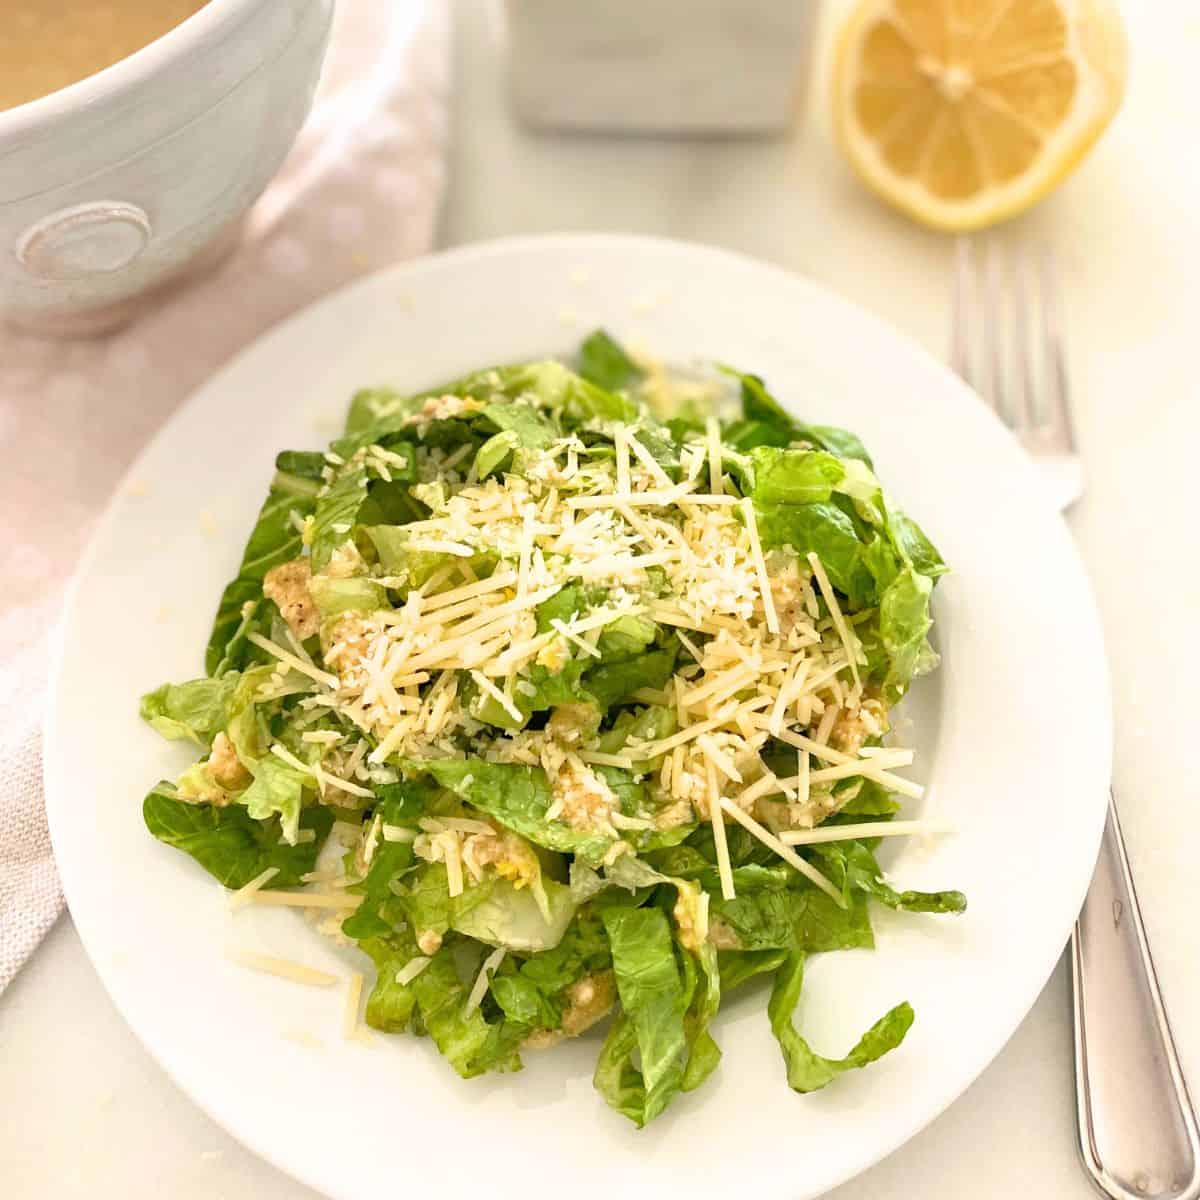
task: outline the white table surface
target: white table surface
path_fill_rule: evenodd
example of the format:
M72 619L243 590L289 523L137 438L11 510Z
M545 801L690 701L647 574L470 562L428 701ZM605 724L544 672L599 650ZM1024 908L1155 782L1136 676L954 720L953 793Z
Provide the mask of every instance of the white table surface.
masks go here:
M1162 3L1130 10L1134 70L1126 108L1077 176L1013 231L1052 239L1064 263L1080 438L1091 472L1088 495L1070 516L1098 594L1109 641L1117 732L1115 776L1143 905L1185 1068L1200 1091L1200 782L1191 757L1195 707L1187 680L1200 678L1200 559L1191 490L1200 425L1195 378L1200 342L1200 156L1195 155L1195 65L1200 59L1200 20L1190 5ZM945 348L950 244L879 208L848 175L830 142L824 108L817 102L787 140L677 142L532 136L513 126L506 111L487 17L478 0L460 0L456 142L441 240L446 245L507 234L565 229L613 229L663 234L728 246L803 272L883 315L938 354ZM68 919L64 917L0 1003L0 1190L7 1199L96 1196L301 1200L314 1196L233 1142L176 1089L115 1014ZM1045 1197L1080 1200L1093 1195L1075 1158L1068 985L1061 964L1013 1041L962 1099L901 1151L835 1193L837 1200ZM1019 853L1028 828L997 852ZM1034 677L1037 647L1014 647L1029 657Z

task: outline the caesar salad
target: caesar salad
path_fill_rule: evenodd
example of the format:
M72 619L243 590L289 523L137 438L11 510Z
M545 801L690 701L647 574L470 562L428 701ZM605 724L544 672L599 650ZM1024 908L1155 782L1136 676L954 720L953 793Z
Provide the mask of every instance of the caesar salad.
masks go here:
M711 1075L722 1057L711 1026L723 998L759 976L769 979L767 1014L791 1089L808 1093L898 1047L914 1018L907 1003L887 1011L842 1059L814 1052L793 1024L808 955L872 945L871 902L917 913L960 913L962 893L896 891L874 858L879 838L921 828L895 815L923 791L906 773L914 754L889 736L892 711L916 677L932 669L930 595L946 567L930 540L883 492L866 449L853 433L792 418L758 377L722 368L683 378L594 333L574 358L491 367L421 395L371 388L354 396L344 431L325 452L285 451L213 626L203 678L163 686L142 698L141 715L164 737L198 742L204 756L143 801L149 832L189 854L245 903L291 902L374 964L364 1017L373 1029L427 1036L460 1076L520 1069L523 1053L549 1048L607 1021L594 1077L604 1101L641 1127Z

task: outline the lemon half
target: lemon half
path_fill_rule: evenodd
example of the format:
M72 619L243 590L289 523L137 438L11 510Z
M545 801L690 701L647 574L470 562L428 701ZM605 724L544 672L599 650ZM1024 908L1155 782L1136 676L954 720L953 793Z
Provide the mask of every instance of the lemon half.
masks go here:
M850 18L835 51L833 108L838 138L855 170L878 195L923 223L946 230L975 230L1017 214L1043 197L1068 175L1114 116L1123 95L1127 64L1126 41L1116 10L1107 0L863 0Z

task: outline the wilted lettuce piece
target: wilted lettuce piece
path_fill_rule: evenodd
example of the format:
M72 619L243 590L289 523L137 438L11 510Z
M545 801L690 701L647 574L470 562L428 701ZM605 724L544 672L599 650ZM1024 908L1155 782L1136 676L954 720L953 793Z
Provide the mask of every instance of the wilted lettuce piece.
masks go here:
M643 378L643 372L618 342L602 329L596 329L582 344L579 355L579 370L584 379L610 392L627 389L637 384Z
M805 955L801 952L790 953L778 971L768 1005L768 1014L773 1032L780 1045L787 1069L788 1085L798 1092L805 1093L820 1089L847 1070L861 1068L873 1062L902 1042L913 1021L913 1010L907 1002L897 1005L866 1032L852 1050L842 1059L829 1059L816 1054L795 1029L791 1019L802 991Z
M171 784L161 783L144 799L143 815L148 831L161 841L189 854L227 888L241 888L271 866L279 870L265 887L295 886L304 874L313 870L318 854L334 822L330 810L323 808L307 809L300 816L300 828L313 830L316 840L293 845L281 844L281 821L254 819L241 804L222 807L184 802L174 798Z
M577 830L559 820L547 821L546 814L553 801L551 788L543 769L521 765L493 763L480 760L410 760L403 764L406 773L430 775L442 785L479 810L490 815L510 830L547 849L576 854L586 862L598 864L615 839L608 836Z
M593 1077L593 1085L608 1105L641 1128L652 1118L646 1114L646 1087L642 1074L634 1064L634 1057L638 1050L638 1031L631 1016L622 1011L614 1019L600 1051ZM682 1081L681 1073L677 1090Z
M339 578L323 575L314 575L309 583L309 592L322 617L327 618L347 612L370 612L389 607L385 589L381 584L364 576Z
M273 755L267 755L247 765L253 777L252 782L241 795L240 799L250 817L260 820L266 820L277 815L280 819L283 838L290 844L295 844L299 825L304 787L310 783L308 777Z
M228 708L241 676L238 672L229 672L218 678L203 678L179 684L165 684L141 698L139 715L159 733L169 740L190 739L203 746L209 746L214 736L224 728L228 718Z
M276 473L245 548L237 576L224 588L206 650L205 667L207 674L214 675L245 665L245 623L243 606L262 602L262 579L271 568L298 556L302 548L301 538L292 518L293 513L303 517L313 513L325 463L322 453L284 452L276 458Z
M466 1012L467 987L459 979L452 947L445 947L434 956L429 964L410 984L420 1012L422 1024L441 1053L460 1076L470 1078L491 1070L514 1071L522 1068L518 1050L528 1028L505 1020L492 1024L485 1019L481 1006Z

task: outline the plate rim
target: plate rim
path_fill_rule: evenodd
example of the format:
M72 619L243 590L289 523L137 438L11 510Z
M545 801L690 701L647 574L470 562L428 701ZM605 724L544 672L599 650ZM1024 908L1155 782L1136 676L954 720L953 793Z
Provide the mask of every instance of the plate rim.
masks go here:
M175 425L268 343L285 342L315 311L347 302L348 297L379 287L384 280L402 285L418 286L422 277L462 262L552 249L654 251L681 253L770 275L792 287L807 290L814 302L870 329L873 336L889 343L889 353L900 355L933 372L1007 436L1000 418L944 363L904 331L814 278L746 254L701 242L621 232L566 231L479 240L385 266L360 277L302 307L255 336L198 385L177 406L141 448L106 503L67 586L52 637L44 723L43 772L46 811L56 863L72 863L66 829L69 803L60 787L58 746L59 696L68 632L104 535L119 516L119 501L145 460L172 436ZM358 1193L339 1184L334 1169L323 1172L277 1154L270 1138L235 1126L212 1097L191 1086L171 1044L160 1044L158 1031L139 1027L128 1014L118 968L97 945L104 939L86 906L78 916L73 901L79 890L78 877L59 867L64 894L83 947L123 1021L177 1087L230 1136L289 1177L331 1197L358 1200ZM874 1138L852 1172L822 1184L822 1188L840 1186L878 1164L924 1130L966 1092L1006 1046L1042 992L1066 946L1071 929L1067 929L1061 946L1035 973L1039 984L993 1035L996 1041L967 1077L942 1083L915 1118L899 1114L891 1136ZM1085 585L1089 605L1085 617L1098 648L1104 649L1103 629L1085 564L1061 514L1047 503L1044 514L1070 566ZM1097 665L1103 681L1103 725L1095 731L1098 756L1110 776L1113 748L1111 681L1106 654ZM1079 831L1087 847L1088 871L1076 888L1076 909L1082 905L1099 851L1107 803L1106 791L1096 803L1090 829ZM1014 445L1013 466L1034 480L1034 467Z

